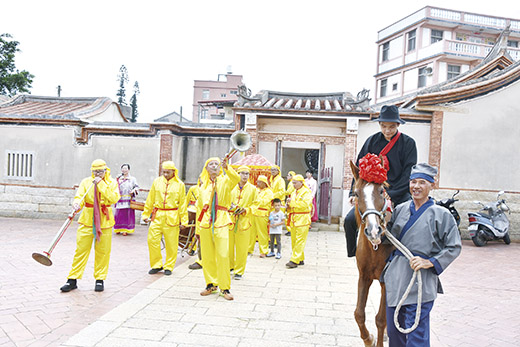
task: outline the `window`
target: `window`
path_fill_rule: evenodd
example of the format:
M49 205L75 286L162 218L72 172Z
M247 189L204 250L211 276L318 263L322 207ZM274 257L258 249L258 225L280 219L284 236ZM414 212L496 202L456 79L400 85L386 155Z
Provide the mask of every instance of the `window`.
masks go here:
M436 30L432 29L431 32L431 42L432 44L436 42L441 41L443 38L443 31L441 30Z
M449 80L454 78L460 75L461 67L462 66L456 65L448 65L447 79Z
M208 118L208 110L206 109L201 109L199 115L199 119L204 119Z
M385 80L381 80L380 85L380 97L382 97L386 96L387 80L388 79L383 79Z
M382 61L388 61L389 57L389 42L385 43L384 43L382 47Z
M408 47L407 51L409 52L416 49L416 30L414 29L408 33Z
M238 93L238 91L236 90L230 90L230 94L233 95L237 95Z
M209 90L203 90L202 93L202 99L204 100L208 100L210 95L209 92Z
M27 180L32 180L34 177L34 159L35 155L34 152L20 151L14 151L6 150L6 157L7 160L6 165L6 176L7 178Z
M518 41L514 41L508 40L507 42L507 46L510 47L518 48Z
M426 86L427 78L428 74L431 73L431 68L425 67L423 67L418 69L418 88L420 88Z
M225 98L227 95L225 93L221 93L220 97L221 96L223 98Z
M392 86L392 91L397 91L398 85L397 83L393 83Z

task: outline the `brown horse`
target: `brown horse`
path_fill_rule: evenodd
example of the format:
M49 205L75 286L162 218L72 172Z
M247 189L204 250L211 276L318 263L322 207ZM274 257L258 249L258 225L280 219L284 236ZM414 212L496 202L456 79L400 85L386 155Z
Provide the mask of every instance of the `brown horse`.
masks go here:
M389 215L386 214L387 206L385 187L386 183L380 184L367 182L359 177L359 169L351 160L350 164L355 180L354 188L356 205L356 218L359 228L359 235L357 243L356 258L359 275L357 303L354 315L360 331L360 335L364 342L365 346L375 346L374 337L369 332L365 324L365 309L370 286L374 280L379 280L387 258L393 250L393 246L389 244L382 244L381 240ZM386 310L385 287L384 283L380 283L381 287L381 297L379 310L376 316L377 336L377 347L383 347L383 339L386 326Z

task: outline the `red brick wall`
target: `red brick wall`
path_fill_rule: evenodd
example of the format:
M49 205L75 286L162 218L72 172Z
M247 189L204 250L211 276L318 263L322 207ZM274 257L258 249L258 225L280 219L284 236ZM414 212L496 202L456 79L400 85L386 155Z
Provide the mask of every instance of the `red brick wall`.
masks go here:
M434 111L433 114L430 127L430 137L429 160L429 164L438 168L439 168L439 172L436 185L437 186L440 179L440 166L442 143L443 115L444 115L442 111Z
M173 135L171 134L161 134L160 137L160 157L158 165L158 173L160 176L161 172L161 166L162 162L170 160L174 159L173 158Z
M354 162L356 161L357 153L357 134L347 134L345 138L345 153L344 162L343 185L343 189L346 190L350 189L353 177L350 166L350 159Z

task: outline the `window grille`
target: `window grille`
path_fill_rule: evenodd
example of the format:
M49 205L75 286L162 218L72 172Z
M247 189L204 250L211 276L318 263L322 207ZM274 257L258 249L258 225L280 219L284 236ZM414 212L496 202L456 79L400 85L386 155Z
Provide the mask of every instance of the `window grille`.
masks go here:
M383 79L385 80L381 80L380 89L380 97L385 97L387 93L387 79Z
M388 61L389 59L389 42L387 42L383 44L382 53L382 61Z
M414 29L408 33L408 47L407 51L409 52L415 50L416 46L416 30Z
M436 30L432 29L431 32L431 44L435 43L436 42L441 41L443 38L443 31L441 30Z
M32 180L34 177L34 160L35 154L34 152L20 151L15 151L8 150L6 153L6 177L13 179Z
M448 65L447 78L449 80L456 77L460 75L461 67L458 65Z

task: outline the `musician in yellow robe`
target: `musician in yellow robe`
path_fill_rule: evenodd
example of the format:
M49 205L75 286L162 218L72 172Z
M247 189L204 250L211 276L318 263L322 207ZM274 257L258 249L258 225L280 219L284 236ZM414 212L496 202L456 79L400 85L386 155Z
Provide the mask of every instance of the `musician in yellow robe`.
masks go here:
M288 218L291 229L291 235L292 255L290 261L285 265L289 268L295 268L299 265L304 265L304 251L311 222L311 215L313 195L310 189L306 187L305 180L302 175L295 175L292 180L295 190L287 200L286 202L288 210Z
M229 230L230 267L234 272L234 279L239 280L241 279L245 271L250 238L250 230L252 225L251 220L251 212L250 207L255 199L257 194L257 190L255 186L248 182L250 171L249 167L245 166L240 166L237 171L240 176L240 181L231 192L232 198L232 202L230 212L231 218L233 222Z
M92 241L96 239L94 247L95 251L94 276L96 280L95 291L104 291L104 281L107 276L111 251L112 229L115 223L111 205L115 204L120 198L118 183L110 175L110 170L102 159L95 159L91 165L91 176L82 180L76 193L72 206L77 211L84 208L78 221L79 225L77 232L77 244L71 270L66 283L59 289L65 293L77 288L77 279L81 279L87 263L92 245Z
M177 169L172 161L166 161L162 163L162 175L154 180L146 201L142 217L145 222L151 222L147 237L149 253L150 267L149 274L155 274L164 269L164 275L171 275L177 259L179 238L179 229L188 225L188 219L185 189L185 185L179 178ZM161 238L164 238L166 257L164 265L161 252Z
M286 194L285 186L285 182L281 175L279 166L275 165L271 167L271 176L269 179L269 184L271 189L273 193L273 199L277 198L281 200L282 202L285 198L285 192Z
M203 183L197 204L201 211L198 218L200 222L200 235L203 271L206 283L206 289L199 293L204 296L217 292L217 287L220 287L221 295L227 300L233 300L230 290L229 257L229 228L232 223L228 210L231 204L231 191L241 179L232 167L228 165L226 160L221 163L219 158L215 157L207 160L200 176ZM221 173L223 168L225 175Z
M257 179L257 183L258 193L256 198L251 205L252 221L253 226L251 229L249 251L249 253L253 254L257 236L258 240L260 253L260 258L265 258L268 251L268 244L269 240L268 233L268 221L269 211L271 207L271 202L273 199L273 193L268 184L267 176L261 175Z
M292 178L297 174L293 171L289 171L287 175L287 179L288 183L287 182L287 187L284 199L284 205L285 203L285 199L289 198L294 190L294 186L292 183ZM288 219L287 221L286 219L286 225L287 231L286 236L290 236L291 234L291 230Z

